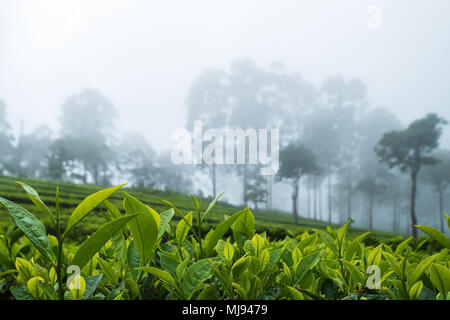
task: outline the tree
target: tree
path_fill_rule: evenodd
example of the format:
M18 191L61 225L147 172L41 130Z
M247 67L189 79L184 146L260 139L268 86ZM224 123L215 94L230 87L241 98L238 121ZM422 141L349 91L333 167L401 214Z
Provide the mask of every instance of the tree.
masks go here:
M381 162L385 164L390 169L397 167L403 172L409 172L411 179L411 193L410 210L412 235L417 238L417 229L413 226L417 225L416 212L417 178L422 166L433 165L437 164L437 159L431 154L439 145L439 139L442 133L442 128L447 122L435 114L429 114L425 117L415 121L409 125L407 129L400 131L393 131L385 133L376 147L376 152Z
M64 181L69 179L75 158L74 154L72 152L71 146L73 145L70 140L67 136L64 140L60 138L52 141L49 147L49 151L46 157L48 165L48 177L53 180Z
M10 126L6 119L6 105L0 98L0 175L4 174L7 170L8 162L9 164L12 151L12 140L13 138L9 131L10 130Z
M368 205L369 230L373 230L373 218L374 214L375 200L384 198L383 197L386 193L386 189L388 188L391 177L385 168L376 165L370 173L367 171L365 176L360 179L356 187L357 190L365 195L367 199Z
M322 103L332 111L332 126L336 129L337 151L334 156L337 176L339 183L338 187L339 211L339 220L342 222L351 218L352 214L354 187L354 180L353 173L358 165L357 158L359 139L357 128L357 121L367 105L366 99L366 87L360 79L354 78L347 81L341 76L333 76L324 80L320 88ZM346 194L346 203L347 215L346 219L343 218L345 205L343 200L344 198L344 189Z
M171 160L171 155L170 151L162 151L157 157L155 161L156 171L154 180L158 182L154 185L157 189L178 191L180 192L187 193L192 191L192 180L193 173L190 165L178 165L174 164Z
M231 110L229 120L226 125L230 128L245 131L249 129L256 130L260 128L267 128L269 116L268 112L269 108L264 93L264 89L268 82L267 72L256 65L252 60L248 59L239 59L232 61L230 68L229 79L229 88L230 106ZM242 192L244 205L246 206L249 200L247 197L249 193L247 189L250 185L249 179L251 175L249 171L250 148L245 147L245 163L232 166L242 183ZM250 143L250 138L246 137L244 141L237 141L238 144L243 143L248 146Z
M142 187L154 187L156 182L155 179L156 168L154 162L155 162L156 154L147 141L143 136L137 133L131 133L125 135L122 139L122 141L116 152L119 158L118 164L118 168L122 174L124 174L131 182L133 186Z
M424 180L433 186L438 198L438 203L440 227L440 231L444 234L444 197L446 192L450 185L450 151L445 151L441 150L441 151L435 153L435 157L438 162L435 166L426 167L423 174Z
M52 135L53 133L51 129L45 125L41 125L29 134L21 135L18 145L14 149L13 153L14 161L14 174L20 176L42 178L47 176L48 165L46 161L46 156L49 152L49 148L52 142Z
M225 71L217 69L208 69L198 76L193 83L186 101L188 108L188 118L186 126L188 130L192 130L194 125L194 121L202 121L203 129L215 128L220 129L226 125L229 114L228 91L227 76ZM207 170L211 179L212 189L212 196L216 198L217 180L217 174L216 161L211 165L201 164L201 170Z
M92 89L86 89L80 93L72 96L67 99L62 107L61 126L61 135L63 139L70 138L71 146L70 144L71 152L75 155L75 159L80 162L82 170L83 182L87 183L89 173L92 179L95 184L108 184L109 176L109 166L113 155L111 146L113 140L115 127L114 122L117 116L117 112L110 101L99 92Z
M254 206L255 210L258 210L258 205L261 203L266 203L267 199L268 192L266 188L267 180L266 182L266 177L260 174L260 165L250 165L248 171L248 177L246 182L247 184L246 189L245 187L246 193L245 198L248 202L252 202Z
M395 177L389 173L385 166L379 163L377 156L374 149L377 144L385 132L402 129L401 123L394 115L383 108L375 108L366 113L358 122L357 127L359 138L358 155L359 169L357 172L358 176L356 190L365 195L367 201L369 224L371 229L373 225L373 211L376 204L375 200L381 200L383 194L392 199L394 208L393 213L394 222L396 222L398 201L399 194L397 190L392 190L388 193L384 190L394 184Z
M277 181L286 181L291 184L292 188L293 214L295 224L298 224L298 214L297 203L301 179L306 175L317 171L318 169L316 157L310 149L299 143L293 142L280 151L280 167L277 176Z
M331 181L334 170L337 164L337 157L339 145L339 136L338 129L334 124L334 113L332 110L321 108L317 108L306 118L304 129L304 140L307 146L315 151L315 153L320 160L323 173L327 178L328 200L328 222L331 223L332 213L332 183Z

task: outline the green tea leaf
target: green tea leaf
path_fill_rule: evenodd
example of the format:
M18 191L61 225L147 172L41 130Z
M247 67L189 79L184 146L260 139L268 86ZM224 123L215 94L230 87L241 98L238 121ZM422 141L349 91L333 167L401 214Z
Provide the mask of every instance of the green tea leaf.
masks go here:
M28 290L26 285L20 285L16 287L12 287L10 290L12 294L16 300L35 300Z
M232 227L233 231L233 237L240 247L244 246L245 241L250 239L254 236L255 230L255 221L254 217L252 213L249 209L246 209L244 213L236 220Z
M205 248L206 254L207 256L211 256L218 241L218 240L222 238L226 232L233 224L246 210L247 209L245 209L238 212L237 212L227 219L219 224L213 232L207 242Z
M67 235L82 219L99 205L113 194L127 184L123 184L121 185L105 189L97 192L85 198L74 210L69 218L67 226L63 236Z
M108 200L104 200L104 204L115 219L120 218L122 215L119 209L109 201Z
M47 237L45 226L31 213L27 210L20 206L4 198L0 197L0 202L7 210L11 216L16 226L22 230L25 235L31 242L39 251L45 259L49 261L53 260L52 252L50 247L50 243Z
M226 260L230 262L233 260L234 250L233 246L232 245L228 240L225 245L224 250L223 252Z
M313 230L317 232L327 246L327 247L331 249L333 253L337 256L339 256L339 252L337 247L332 237L327 233L323 231L314 229Z
M339 242L342 243L345 238L347 231L349 226L352 221L350 218L339 230L338 234L338 238L337 236Z
M44 290L43 286L44 284L44 279L38 276L36 277L34 277L29 280L28 279L27 285L28 291L32 294L34 298L38 299L43 296Z
M79 275L76 275L73 279L69 286L70 291L74 300L81 300L83 296L86 289L86 283L85 278Z
M180 219L176 227L175 234L176 242L180 245L182 245L188 235L190 228L192 225L193 216L193 212L191 211L185 215L184 219Z
M172 208L170 209L165 211L160 214L161 219L161 223L158 235L158 241L161 239L165 231L170 229L170 225L169 224L174 215L174 209Z
M341 260L349 271L352 278L356 283L361 284L363 283L363 276L361 272L357 269L355 265L350 262L349 262L345 260Z
M239 281L239 280L241 276L245 271L248 267L249 263L250 262L248 257L241 257L233 264L232 269L232 273L234 281Z
M382 255L382 244L380 244L380 245L373 249L369 254L367 260L367 266L374 265L379 265Z
M294 283L296 284L301 281L306 274L315 267L319 260L321 252L319 251L318 251L305 256L301 259L294 276Z
M206 216L213 208L218 200L224 193L222 193L219 195L212 201L211 202L208 207L206 211L202 214L201 218L202 222Z
M86 299L90 297L94 293L98 286L103 276L102 274L98 274L100 275L96 275L88 277L85 279L86 285L82 300L83 299Z
M54 216L50 210L41 199L38 193L35 189L28 185L22 182L18 181L15 182L20 185L25 191L28 196L38 209L42 211L45 214L49 216L55 225L56 221Z
M128 216L129 215L139 214L139 215L128 224L134 239L135 245L143 263L147 261L153 252L157 241L161 221L159 216L155 211L132 196L125 192L124 191L125 198L123 204Z
M144 267L140 267L136 269L138 269L151 274L168 283L174 287L175 289L177 286L175 279L167 272L163 270L157 268L146 266Z
M409 296L411 300L416 300L418 299L423 288L423 282L421 281L417 282L411 287L411 288L409 292Z
M398 245L394 253L394 255L398 255L402 253L405 248L413 239L413 237L409 237Z
M435 259L437 256L438 255L433 255L422 260L415 268L413 272L413 276L412 281L414 283L418 282L420 278L425 271L431 264Z
M140 266L140 257L138 252L134 243L134 241L131 241L128 246L127 253L127 260L131 275L136 280L138 277L138 271L135 269Z
M450 290L450 269L446 268L446 267L436 263L432 263L430 269L430 279L433 284L438 290L442 295L445 298L447 294Z
M100 258L99 258L98 262L99 262L101 269L106 276L110 279L113 284L117 284L118 280L118 276L117 274L111 265L106 261Z
M392 254L385 252L382 253L388 263L395 273L400 277L402 276L402 270L400 266L400 264Z
M444 234L438 231L436 228L428 226L422 225L418 225L414 226L416 227L422 231L427 234L432 238L443 245L445 248L450 249L450 239Z
M359 243L363 243L362 242L370 233L371 232L367 232L359 236L353 240L352 241L346 249L345 252L345 258L348 262L349 261L353 258L353 256L357 251L359 247Z
M194 293L200 289L203 282L210 278L213 274L213 270L210 263L207 259L203 259L196 262L189 267L184 274L182 285L182 289L184 294L187 299L191 299Z
M105 224L91 236L81 244L76 253L71 263L80 267L80 269L84 267L87 262L101 249L112 236L121 230L123 226L133 219L139 215L135 214L133 215L126 215Z

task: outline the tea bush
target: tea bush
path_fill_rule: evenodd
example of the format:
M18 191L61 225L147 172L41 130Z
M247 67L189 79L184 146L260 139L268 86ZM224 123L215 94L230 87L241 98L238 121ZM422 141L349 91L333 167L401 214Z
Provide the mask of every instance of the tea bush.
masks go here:
M399 243L367 243L369 232L353 237L348 236L350 221L340 228L312 229L296 235L289 233L269 239L266 232L255 232L255 217L248 208L227 216L213 228L207 223L208 216L215 210L216 198L204 210L196 197L192 196L194 210L185 213L167 200L168 210L159 212L123 191L123 213L108 199L124 185L101 190L84 199L71 213L68 219L62 220L59 189L50 203L54 204L54 210L50 209L36 191L27 184L19 183L38 210L45 214L46 223L55 235L49 234L43 222L25 208L0 196L0 203L8 212L12 222L7 228L0 228L0 293L2 298L26 300L46 299L89 300L172 299L277 299L312 300L341 299L450 300L449 238L432 227L416 226L440 245L434 252L424 249L430 238L419 241L409 238ZM68 240L72 234L80 234L80 223L92 212L98 214L100 207L108 220L79 244Z

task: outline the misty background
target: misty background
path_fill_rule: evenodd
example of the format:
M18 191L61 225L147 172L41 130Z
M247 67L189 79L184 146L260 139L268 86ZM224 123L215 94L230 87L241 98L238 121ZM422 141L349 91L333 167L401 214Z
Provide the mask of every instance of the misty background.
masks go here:
M450 121L450 3L445 0L435 0L431 3L423 0L369 1L362 0L330 1L319 0L313 1L201 1L37 1L3 0L0 5L0 98L5 104L5 119L9 124L17 145L18 137L31 133L45 123L51 130L54 139L62 132L62 107L70 96L78 94L89 88L96 90L109 100L117 111L114 134L117 140L135 131L143 136L157 155L167 152L173 144L170 136L174 130L188 126L189 115L188 100L193 84L204 71L211 68L229 72L234 61L249 59L259 68L268 70L280 62L288 73L299 73L301 78L319 90L327 78L339 76L346 80L359 79L366 89L364 101L367 112L380 107L396 116L403 127L433 112ZM226 191L224 199L235 204L242 204L240 184L236 176L221 172L222 178L217 180L217 192ZM290 212L292 206L289 186L276 182L273 192L271 208ZM417 210L424 218L420 222L438 226L434 195L430 187ZM194 170L189 191L211 195L210 178L202 170ZM376 30L367 27L368 9L372 5L380 8L381 28ZM311 215L312 208L306 209L307 196L303 187L300 191L299 208L301 216ZM440 140L439 149L450 149L450 130L446 127ZM364 210L355 205L355 215L361 215L358 224L365 226ZM389 230L393 229L381 219L376 220L374 228ZM333 221L341 221L338 210L333 211ZM396 231L407 232L407 222ZM389 217L387 210L380 210L379 215ZM124 180L116 176L113 181Z

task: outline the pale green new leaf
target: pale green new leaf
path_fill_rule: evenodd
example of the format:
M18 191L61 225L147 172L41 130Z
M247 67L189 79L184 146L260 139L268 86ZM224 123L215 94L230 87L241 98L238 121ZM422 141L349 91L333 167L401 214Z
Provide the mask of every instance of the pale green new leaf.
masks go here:
M339 252L337 247L332 237L327 233L323 231L314 229L313 230L317 232L327 246L327 247L331 249L333 253L337 256L339 255Z
M175 279L167 272L163 270L157 268L146 266L144 267L140 267L136 269L138 269L151 274L168 283L174 287L175 289L177 286Z
M317 252L312 253L309 255L305 256L301 259L296 271L296 273L294 277L295 284L296 284L301 281L306 274L315 267L319 260L321 252L317 250Z
M417 282L411 287L411 288L409 292L409 296L411 300L417 300L423 288L423 282L421 281Z
M213 208L218 200L224 193L224 192L219 195L213 200L211 202L205 212L202 214L201 218L202 222L203 220L206 216Z
M450 239L444 234L438 231L436 228L424 225L416 225L416 227L422 231L427 234L432 238L443 245L445 248L450 249Z
M226 232L233 224L247 209L245 209L238 212L237 212L227 219L219 224L213 232L209 238L207 243L206 244L205 249L207 256L210 256L213 252L218 240L222 238Z
M67 226L65 231L64 236L74 228L82 219L99 205L113 194L127 184L123 184L121 185L101 190L85 198L74 210L69 218Z
M430 279L433 284L439 291L442 295L445 298L447 294L450 290L450 269L444 266L436 263L432 263L430 269Z
M394 253L395 256L402 254L403 251L406 247L413 239L413 237L409 237L398 245Z
M35 189L28 185L22 182L18 181L15 182L20 185L25 191L28 196L35 205L37 208L50 217L53 223L57 223L54 216L50 210L41 199L38 193Z
M382 244L380 244L371 251L368 256L367 261L367 266L374 265L379 265L382 255Z
M349 262L345 260L341 260L349 271L352 278L356 283L361 284L363 283L363 277L362 273L358 270L356 266L350 262Z
M106 261L100 258L99 259L99 264L104 274L115 284L117 284L118 280L118 276L116 272L110 264Z
M370 233L371 232L367 232L363 234L354 239L346 249L345 252L345 259L348 261L350 261L358 249L359 247L359 243L363 241Z
M414 269L413 273L413 277L412 282L415 283L417 282L425 271L431 264L435 259L437 256L438 255L433 255L422 260Z
M248 240L252 238L255 232L255 220L253 214L248 208L235 222L232 228L233 230L233 236L235 240L239 246L243 246L246 240Z
M112 236L121 230L123 226L127 224L129 221L138 216L137 213L133 215L126 215L105 224L99 229L91 236L81 244L76 253L71 263L80 267L80 269L101 249Z
M193 216L193 212L191 211L185 215L183 220L181 218L176 227L175 234L176 242L181 246L188 235L190 228L192 225Z
M174 215L174 209L172 208L170 209L165 211L160 214L161 219L161 223L158 235L158 241L161 239L164 233L165 232L170 228L169 224Z
M400 266L400 264L392 254L385 252L382 253L388 263L395 273L400 277L402 276L402 270Z
M161 221L159 215L152 209L124 191L125 198L123 204L126 211L127 215L132 215L137 214L139 215L128 224L134 239L135 245L143 263L147 261L153 252L157 241Z

